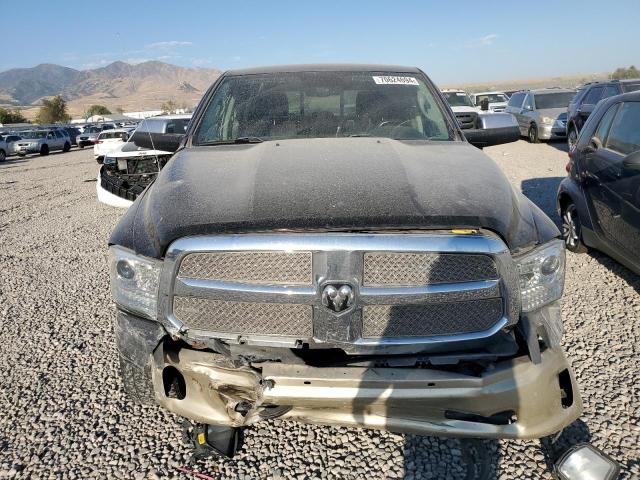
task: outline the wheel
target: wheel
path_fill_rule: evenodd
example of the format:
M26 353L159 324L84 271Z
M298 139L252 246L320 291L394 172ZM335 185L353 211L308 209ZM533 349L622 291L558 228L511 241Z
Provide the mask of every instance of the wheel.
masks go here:
M69 142L65 142L63 149L63 152L68 152L69 150L70 152L71 146Z
M568 146L570 150L574 148L577 142L578 136L578 134L575 127L571 126L568 132L567 138Z
M0 162L1 162L5 161L6 157L6 152L4 150L0 149Z
M45 144L44 146L43 144L40 150L40 154L41 156L45 156L49 154L49 149L48 145Z
M528 132L528 140L529 142L534 144L539 142L538 135L538 130L535 124L532 124L529 129Z
M85 145L84 144L80 144L78 145L80 149L83 149Z
M567 249L575 253L585 253L589 250L583 242L581 232L581 227L578 212L573 202L569 201L563 208L562 213L562 235Z

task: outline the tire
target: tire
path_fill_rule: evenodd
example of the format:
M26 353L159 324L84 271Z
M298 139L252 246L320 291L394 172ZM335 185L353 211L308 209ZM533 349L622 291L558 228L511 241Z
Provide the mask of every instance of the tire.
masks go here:
M586 253L588 250L587 246L583 243L580 220L577 209L572 201L568 201L562 208L561 214L562 222L562 237L565 243L567 249L575 253Z
M0 149L0 162L4 162L6 159L6 152L2 149Z
M567 142L569 150L573 149L577 143L578 135L578 133L575 126L571 126L569 129L567 136Z
M68 152L69 150L70 152L71 146L69 142L65 142L63 149L63 152Z
M86 146L84 144L80 144L78 145L80 149L82 149Z
M45 156L49 155L49 149L48 145L44 144L41 148L40 150L40 154L41 156Z
M134 402L146 405L151 405L156 404L155 394L153 388L153 382L151 374L151 367L149 363L142 368L127 359L119 352L119 371L124 391L129 398Z
M535 124L531 124L528 131L527 138L529 142L529 143L536 144L534 143L539 143L538 130L536 125Z

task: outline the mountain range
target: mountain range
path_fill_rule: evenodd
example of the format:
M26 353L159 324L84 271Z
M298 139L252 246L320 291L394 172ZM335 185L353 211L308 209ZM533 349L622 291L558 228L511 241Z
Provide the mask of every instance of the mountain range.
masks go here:
M220 74L220 70L201 68L188 68L157 61L150 61L134 64L117 61L104 67L87 70L80 70L53 64L43 64L30 68L19 68L0 72L0 106L7 108L19 108L27 118L33 118L36 114L43 97L48 97L61 94L67 102L72 117L80 117L91 104L102 104L114 112L121 109L125 111L158 110L165 101L172 100L179 104L191 107L195 105L207 89Z

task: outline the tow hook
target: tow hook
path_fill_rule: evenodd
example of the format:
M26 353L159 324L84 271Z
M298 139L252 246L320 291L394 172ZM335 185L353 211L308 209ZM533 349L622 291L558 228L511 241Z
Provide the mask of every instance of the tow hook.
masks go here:
M183 441L194 448L194 452L189 463L192 464L201 459L213 456L222 456L228 458L232 458L242 446L242 428L214 425L195 423L185 420L182 422L183 434Z

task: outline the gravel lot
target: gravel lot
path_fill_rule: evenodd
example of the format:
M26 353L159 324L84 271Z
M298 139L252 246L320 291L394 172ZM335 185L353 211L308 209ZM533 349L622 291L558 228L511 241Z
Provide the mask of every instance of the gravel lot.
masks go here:
M117 374L106 261L106 240L123 211L99 204L95 195L96 164L90 150L10 160L0 166L0 372L0 478L196 478L177 469L186 466L191 452L182 444L177 417L158 408L133 405L123 396ZM585 414L555 441L463 441L340 428L321 427L274 421L247 429L245 449L232 461L208 460L191 467L214 478L278 479L335 478L350 479L417 478L551 478L544 464L564 446L589 440L623 463L623 478L640 478L640 391L638 379L640 344L640 278L602 254L587 255L568 254L567 284L563 307L566 328L565 347L577 374L585 405ZM531 145L522 141L485 150L501 165L511 182L555 218L554 195L568 157L560 144Z

